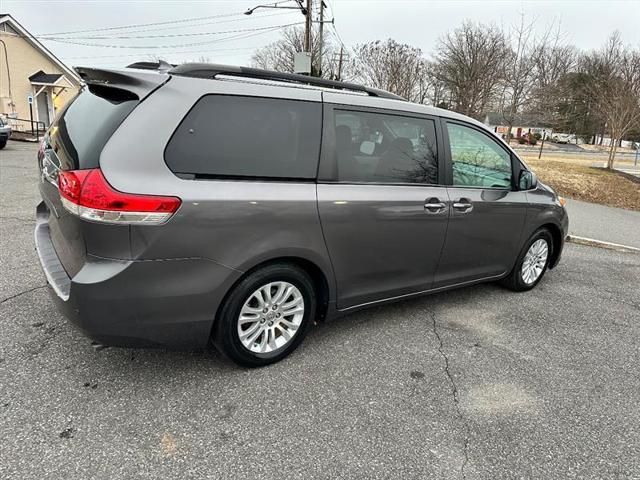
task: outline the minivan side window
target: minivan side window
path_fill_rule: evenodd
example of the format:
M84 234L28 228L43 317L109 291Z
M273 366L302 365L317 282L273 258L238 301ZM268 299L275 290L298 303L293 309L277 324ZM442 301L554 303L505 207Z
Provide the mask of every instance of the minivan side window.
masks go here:
M182 121L171 138L165 150L165 160L169 168L176 174L193 174L197 177L247 177L289 179L315 179L320 150L322 110L321 103L268 98L218 95L206 95L197 102Z
M453 123L447 123L453 171L453 186L510 188L512 175L510 154L485 134L472 128Z
M396 183L438 184L438 163L435 124L433 120L423 118L359 111L334 110L334 123L336 147L337 180L341 182Z

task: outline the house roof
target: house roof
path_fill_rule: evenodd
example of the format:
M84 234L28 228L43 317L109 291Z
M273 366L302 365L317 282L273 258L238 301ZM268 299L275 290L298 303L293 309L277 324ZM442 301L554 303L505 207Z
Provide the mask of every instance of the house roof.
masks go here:
M29 77L29 81L32 83L41 84L54 84L64 75L60 74L48 74L40 70Z
M549 123L542 120L539 115L532 113L523 113L514 115L513 126L523 127L544 128L550 127ZM498 112L491 112L486 115L485 124L495 126L506 126L507 122L502 114Z
M78 84L82 84L82 80L76 72L61 61L31 34L9 14L0 14L0 24L7 24L43 55L50 60L62 70L67 78Z

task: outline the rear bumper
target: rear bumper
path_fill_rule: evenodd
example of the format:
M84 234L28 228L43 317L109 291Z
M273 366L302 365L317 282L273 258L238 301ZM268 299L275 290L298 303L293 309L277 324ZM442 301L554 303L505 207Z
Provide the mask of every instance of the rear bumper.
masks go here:
M206 259L198 258L135 261L99 258L88 255L87 260L74 278L69 278L58 260L49 235L47 220L39 217L36 227L36 249L49 284L51 294L59 310L92 340L105 345L128 347L142 347L159 346L171 348L199 348L207 345L217 309L227 290L239 276L239 272Z

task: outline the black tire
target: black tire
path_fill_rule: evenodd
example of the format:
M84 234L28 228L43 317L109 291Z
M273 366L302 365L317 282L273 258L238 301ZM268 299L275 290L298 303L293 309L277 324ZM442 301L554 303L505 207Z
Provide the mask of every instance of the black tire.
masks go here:
M5 148L7 143L6 141L2 141L1 143L0 141L0 150Z
M235 286L223 303L216 321L212 339L215 346L226 356L238 365L251 368L264 366L279 361L291 353L303 340L314 319L316 308L316 294L312 280L304 270L294 265L285 263L278 263L269 265L252 272ZM238 319L243 305L252 294L262 286L277 281L287 282L295 286L302 295L304 303L304 312L302 320L295 333L287 343L270 353L256 353L250 350L242 344L238 331Z
M503 286L517 292L527 291L533 289L542 279L548 268L548 266L553 254L553 238L550 232L543 228L536 231L525 243L520 253L513 269L509 275L500 281ZM522 267L526 254L533 243L540 239L546 240L548 250L548 255L542 271L537 279L533 282L529 284L525 283L522 277Z

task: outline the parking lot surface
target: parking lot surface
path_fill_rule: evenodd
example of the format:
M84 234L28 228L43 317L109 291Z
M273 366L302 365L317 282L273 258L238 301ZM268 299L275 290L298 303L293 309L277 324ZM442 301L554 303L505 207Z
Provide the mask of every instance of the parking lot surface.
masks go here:
M171 352L162 350L96 349L54 309L34 251L33 234L37 174L34 146L12 142L0 154L0 264L0 479L227 478L382 478L495 479L640 478L640 256L568 244L561 264L532 292L517 295L491 283L367 310L314 328L296 353L277 365L257 370L240 369L213 352Z

